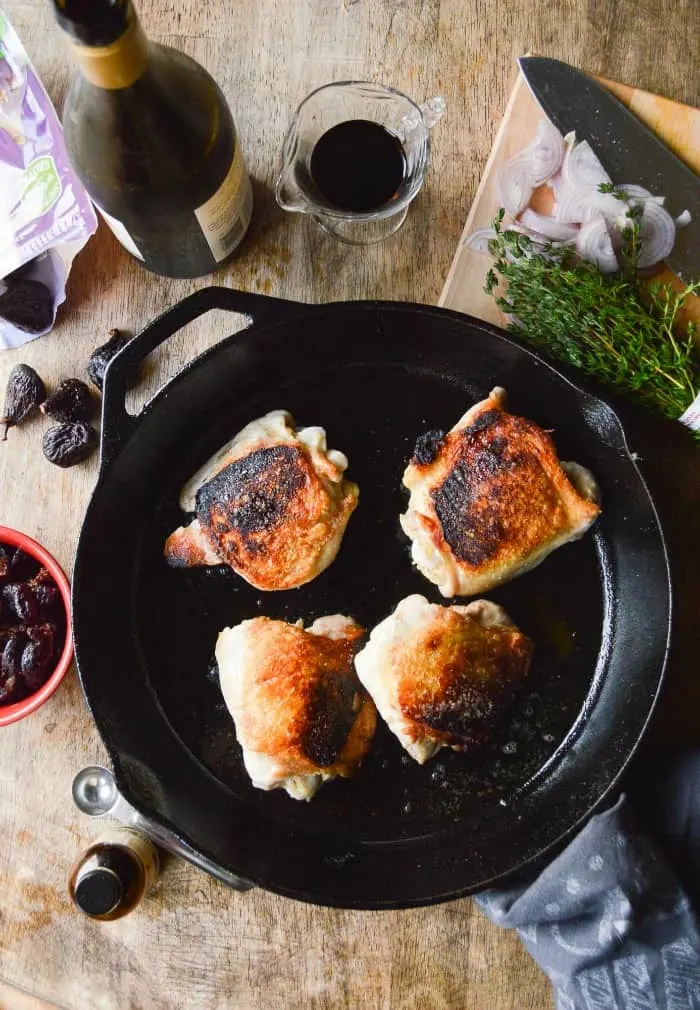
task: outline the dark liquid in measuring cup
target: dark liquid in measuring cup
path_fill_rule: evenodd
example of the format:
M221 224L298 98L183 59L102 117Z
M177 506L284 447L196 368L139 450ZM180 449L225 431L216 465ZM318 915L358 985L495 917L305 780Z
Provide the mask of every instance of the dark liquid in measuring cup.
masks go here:
M359 119L339 123L323 134L317 142L311 154L310 172L314 185L325 200L339 209L354 212L369 212L381 208L395 197L403 181L406 170L405 152L399 139L378 123Z

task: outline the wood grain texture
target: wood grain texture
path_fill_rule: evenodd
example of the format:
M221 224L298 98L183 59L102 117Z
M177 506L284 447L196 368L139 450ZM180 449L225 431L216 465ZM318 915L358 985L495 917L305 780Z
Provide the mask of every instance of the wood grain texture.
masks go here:
M505 326L507 321L492 297L484 292L485 277L492 263L492 258L471 248L466 242L471 235L478 230L490 227L499 208L496 180L504 165L527 146L535 137L538 127L545 117L529 90L523 77L518 75L471 207L439 300L441 306L470 314L497 325ZM605 85L695 171L700 172L700 110L618 82L604 81ZM700 320L700 297L688 298L684 311L689 318ZM656 273L654 280L673 283L680 290L685 286L670 270L664 268ZM546 187L535 194L533 201L540 199L539 209L546 213L552 210L544 201L553 196Z
M181 48L211 69L231 103L255 182L256 211L250 235L239 257L215 278L217 283L308 301L379 297L436 302L516 75L515 58L527 51L556 56L592 71L696 105L700 98L692 41L700 30L700 6L693 0L552 0L545 5L526 0L334 0L212 0L206 5L154 0L140 5L145 30L156 40ZM548 983L513 936L492 926L469 900L411 912L361 913L311 908L263 892L233 893L181 861L168 861L156 890L130 918L104 926L81 918L68 904L64 881L75 854L96 835L97 826L72 808L69 783L80 766L106 759L72 672L50 702L35 715L0 732L0 974L8 982L69 1010L169 1010L175 1008L258 1010L544 1010L553 1006ZM284 131L294 106L316 85L352 76L394 84L420 100L442 93L449 113L434 133L430 174L401 232L382 245L360 249L333 244L307 220L278 211L271 192ZM102 227L72 271L66 303L54 332L19 351L0 355L0 386L14 363L27 360L51 383L72 374L82 375L89 353L113 325L136 330L152 316L205 282L171 282L142 272ZM66 473L49 466L39 451L43 422L37 419L14 431L0 450L0 520L39 538L69 571L82 516L96 473L95 460ZM47 0L5 0L4 5L59 109L68 79L67 63ZM193 355L230 331L230 322L214 316L188 328L155 357L138 395L145 396Z
M39 999L22 990L4 984L0 982L0 1010L57 1010L55 1005Z

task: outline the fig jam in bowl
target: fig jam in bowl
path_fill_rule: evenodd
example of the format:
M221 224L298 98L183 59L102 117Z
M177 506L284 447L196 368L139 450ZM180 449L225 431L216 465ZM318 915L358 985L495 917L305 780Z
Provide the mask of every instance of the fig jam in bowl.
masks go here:
M8 527L0 526L0 726L8 725L35 711L54 693L70 666L73 654L70 614L70 588L68 580L55 559L37 542L25 534Z

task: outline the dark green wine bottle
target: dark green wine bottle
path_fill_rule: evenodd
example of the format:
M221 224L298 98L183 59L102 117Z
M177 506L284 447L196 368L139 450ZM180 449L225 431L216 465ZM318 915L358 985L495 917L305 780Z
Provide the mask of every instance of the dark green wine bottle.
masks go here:
M57 20L69 38L78 67L64 104L63 125L68 153L76 171L110 228L129 253L153 272L172 277L198 277L212 272L230 257L245 235L252 213L252 191L235 126L225 98L214 80L199 64L179 51L147 41L129 0L54 0Z

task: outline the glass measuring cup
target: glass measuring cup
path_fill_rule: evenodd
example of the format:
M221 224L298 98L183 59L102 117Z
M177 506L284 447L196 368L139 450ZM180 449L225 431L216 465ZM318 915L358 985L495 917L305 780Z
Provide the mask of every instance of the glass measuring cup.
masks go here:
M324 85L308 95L297 109L284 140L281 169L276 184L276 200L287 211L311 215L326 232L342 241L353 244L366 244L379 241L397 231L405 220L409 205L421 188L429 162L430 129L443 115L446 107L443 98L436 97L420 106L397 89L364 81L344 81ZM405 157L405 171L399 188L389 201L377 208L361 212L342 209L329 202L315 184L310 171L311 154L320 137L337 124L352 120L368 120L382 126L401 141Z

